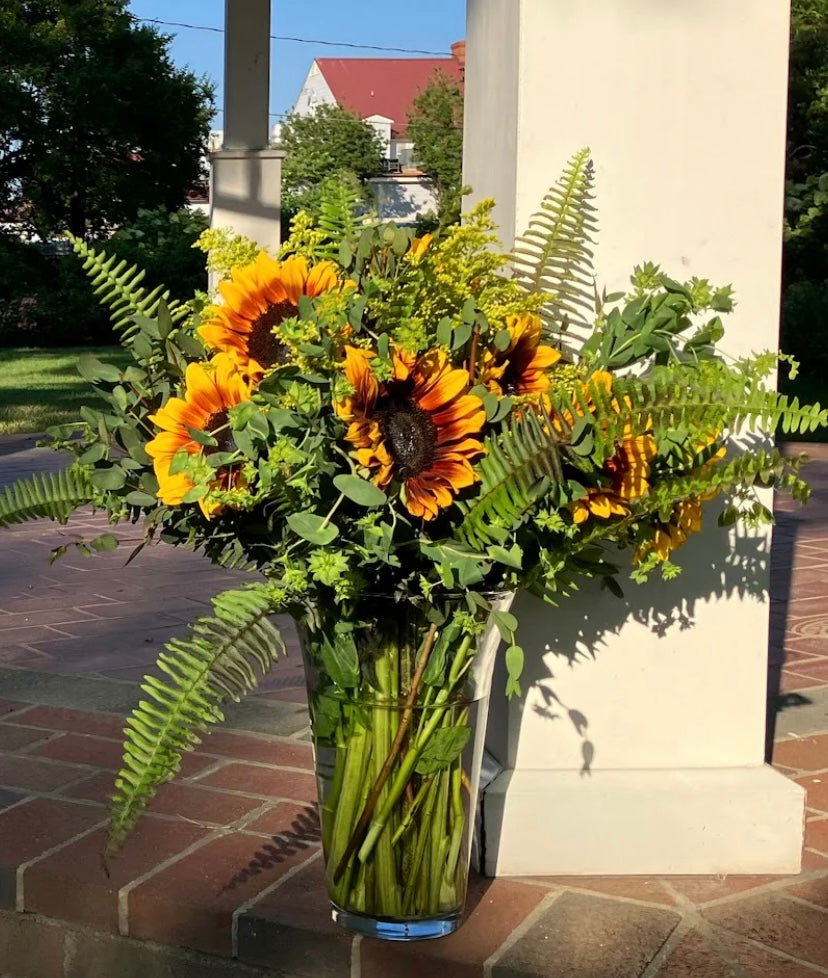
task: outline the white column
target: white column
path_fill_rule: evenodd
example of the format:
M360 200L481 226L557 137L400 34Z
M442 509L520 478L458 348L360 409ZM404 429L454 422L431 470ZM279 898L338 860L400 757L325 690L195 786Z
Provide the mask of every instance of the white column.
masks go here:
M768 534L724 533L708 512L708 528L675 555L686 570L676 582L627 585L624 603L590 585L554 610L524 596L515 603L528 662L524 700L510 707L494 692L488 747L506 768L484 796L486 870L491 874L788 873L799 869L804 799L802 789L763 764L768 638ZM510 245L572 153L589 144L595 161L600 238L594 259L601 289L624 290L634 265L650 259L681 281L695 275L735 287L738 306L729 323L728 350L735 354L777 346L789 13L786 0L608 0L586 4L560 0L468 0L464 182L473 186L475 197L496 196L504 244Z
M223 144L222 150L211 155L210 224L214 227L228 226L274 251L280 242L281 152L267 149L269 133L270 19L270 0L225 0L225 58Z

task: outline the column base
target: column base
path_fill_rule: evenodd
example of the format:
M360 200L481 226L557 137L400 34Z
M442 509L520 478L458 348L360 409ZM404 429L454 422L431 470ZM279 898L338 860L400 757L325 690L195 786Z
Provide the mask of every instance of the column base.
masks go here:
M487 876L793 874L800 871L804 816L805 790L767 765L739 768L667 770L596 770L585 776L576 771L544 770L502 771L483 795L483 870Z
M281 167L285 152L274 150L224 150L211 154L210 227L227 227L249 238L263 247L270 247L275 254L281 240Z

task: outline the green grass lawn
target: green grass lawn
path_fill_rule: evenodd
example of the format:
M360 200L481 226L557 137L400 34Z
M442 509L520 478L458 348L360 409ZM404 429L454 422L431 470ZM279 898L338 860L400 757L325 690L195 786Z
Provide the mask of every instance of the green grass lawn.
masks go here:
M78 417L79 408L83 405L95 406L101 403L93 389L77 374L76 365L79 354L89 353L108 363L125 366L131 358L120 347L75 347L54 349L0 348L0 434L33 433L43 432L49 425L71 421Z

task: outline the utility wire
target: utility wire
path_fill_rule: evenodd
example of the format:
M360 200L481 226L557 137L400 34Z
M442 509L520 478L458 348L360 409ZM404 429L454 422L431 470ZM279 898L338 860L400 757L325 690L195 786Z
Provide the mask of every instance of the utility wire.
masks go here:
M344 42L277 35L270 35L271 40L287 41L310 44L398 53L418 54L442 57L451 57L448 52L375 45ZM145 18L135 18L139 22L219 33L226 33L224 28Z

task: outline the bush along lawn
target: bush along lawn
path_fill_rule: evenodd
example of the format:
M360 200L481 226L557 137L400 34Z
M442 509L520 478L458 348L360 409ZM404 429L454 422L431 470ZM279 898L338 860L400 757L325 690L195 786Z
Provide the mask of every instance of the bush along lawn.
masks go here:
M53 424L74 421L79 415L79 409L84 404L97 406L97 396L88 383L79 376L76 365L79 356L84 353L92 354L104 362L126 367L130 356L118 347L91 347L85 346L54 349L22 348L18 347L0 348L0 434L40 433Z

